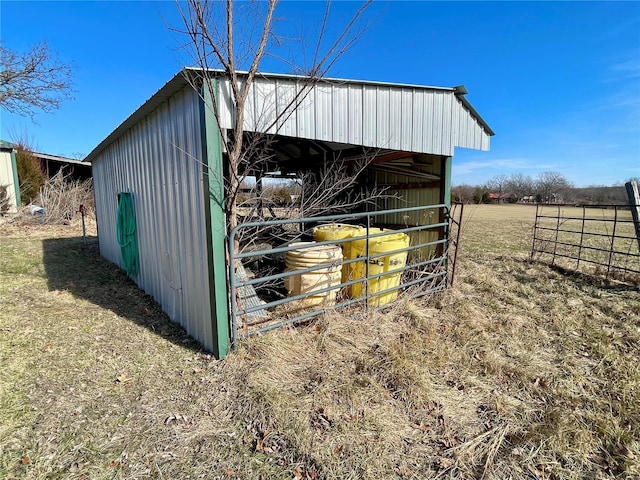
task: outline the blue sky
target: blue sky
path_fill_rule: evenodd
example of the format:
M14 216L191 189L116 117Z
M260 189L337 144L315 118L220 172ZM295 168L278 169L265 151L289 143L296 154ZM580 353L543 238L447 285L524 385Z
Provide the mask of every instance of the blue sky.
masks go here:
M522 173L534 176L543 171L559 171L578 186L616 183L640 175L640 2L376 2L367 13L372 24L355 46L329 71L332 77L442 86L466 85L468 98L496 133L489 152L456 149L452 182L478 184L498 174ZM0 137L9 140L16 135L29 135L38 151L67 156L86 154L189 61L181 47L185 40L166 25L180 26L174 1L142 2L20 2L3 0L0 4L0 33L4 47L21 52L46 39L62 60L75 64L75 98L53 114L37 114L36 122L0 111ZM292 37L312 36L324 3L283 1L278 8L279 28ZM356 5L349 2L334 2L331 28L337 29ZM263 64L263 71L288 73L287 67L270 59Z

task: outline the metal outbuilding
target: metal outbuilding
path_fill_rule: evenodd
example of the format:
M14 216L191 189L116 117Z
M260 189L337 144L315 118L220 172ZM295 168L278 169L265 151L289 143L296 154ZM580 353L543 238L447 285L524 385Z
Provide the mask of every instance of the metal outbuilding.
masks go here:
M66 157L44 153L36 152L31 152L33 156L39 163L41 169L49 179L51 178L61 170L63 170L64 175L76 180L86 180L91 178L91 164L78 160Z
M232 128L235 114L228 77L222 71L208 71L217 86L218 120L205 93L194 88L187 78L196 70L186 69L177 74L98 145L84 160L92 163L101 255L128 271L139 287L154 297L170 317L219 358L226 355L230 340L226 248L227 231L224 214L224 156L221 133ZM449 203L451 182L451 162L455 147L488 150L493 131L466 100L464 87L446 88L328 79L315 83L291 112L277 121L279 114L303 88L306 78L288 75L259 74L253 84L244 117L245 131L273 134L274 157L283 171L304 168L320 152L348 152L358 148L374 148L379 152L371 175L375 182L388 187L411 204ZM117 229L118 208L129 208L135 234L127 241ZM137 265L128 262L122 246L126 241L137 244Z
M16 147L12 143L0 140L0 187L4 187L6 192L7 213L16 213L18 208L21 204L20 192L15 152Z

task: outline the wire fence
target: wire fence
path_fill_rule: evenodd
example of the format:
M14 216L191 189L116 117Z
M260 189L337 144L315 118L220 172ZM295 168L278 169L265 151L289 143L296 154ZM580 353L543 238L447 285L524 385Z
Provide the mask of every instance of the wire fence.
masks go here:
M278 219L240 224L229 235L229 276L232 295L230 308L232 339L234 346L241 339L261 332L304 321L319 315L329 309L342 309L359 304L367 308L383 308L393 302L401 291L412 297L427 295L446 288L453 279L462 207L452 210L445 204L371 212L293 219ZM236 253L234 245L239 237L252 238L253 242ZM336 229L332 236L319 237L316 232L324 227ZM404 219L404 224L390 225L389 219Z
M558 205L537 205L534 225L531 258L575 271L603 276L608 279L613 279L631 283L640 283L640 241L636 234L636 227L629 206L613 205L600 205L577 207Z

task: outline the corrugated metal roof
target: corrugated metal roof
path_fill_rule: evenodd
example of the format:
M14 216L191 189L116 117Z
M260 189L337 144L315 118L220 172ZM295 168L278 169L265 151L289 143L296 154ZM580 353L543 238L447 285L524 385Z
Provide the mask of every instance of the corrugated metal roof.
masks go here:
M13 149L17 146L7 141L3 140L0 139L0 148L5 149Z
M453 92L465 108L478 122L487 132L489 136L494 136L495 134L488 124L480 115L464 96L468 93L465 87L462 85L454 87L447 87L429 86L412 84L394 83L378 81L329 78L322 78L320 82L333 84L377 86L384 87L394 87L404 89L430 90L434 91ZM301 81L308 80L307 77L285 74L262 73L258 72L255 77L265 79L283 79ZM210 74L219 77L225 77L227 73L223 70L209 69ZM180 73L201 71L198 68L187 67ZM237 72L242 75L246 75L246 72Z
M452 155L454 146L489 150L489 137L495 134L463 95L464 89L327 78L321 79L309 89L307 77L293 75L260 73L256 76L245 110L245 130L260 131L288 136L423 153ZM163 103L174 93L188 84L187 77L200 69L186 68L179 72L95 148L84 160L90 162L110 144ZM221 78L220 124L222 128L231 128L235 111L231 100L229 80L223 70L208 70L209 75ZM291 100L304 89L304 97L291 107ZM292 111L274 124L276 117L288 108Z
M179 72L123 122L84 158L84 162L91 162L104 150L134 126L168 100L174 94L188 84L184 74L185 70Z
M46 160L57 162L84 166L90 168L91 168L91 164L83 161L60 156L42 153L36 152L32 152L35 157L39 159Z

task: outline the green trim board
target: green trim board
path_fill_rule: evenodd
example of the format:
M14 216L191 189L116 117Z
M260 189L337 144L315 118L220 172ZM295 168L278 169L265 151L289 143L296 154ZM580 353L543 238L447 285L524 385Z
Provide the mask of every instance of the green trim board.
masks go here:
M14 185L14 192L16 203L16 208L22 205L21 199L19 179L18 177L17 162L15 153L15 149L12 148L10 153Z
M442 182L443 184L442 189L444 196L441 203L445 203L449 209L451 205L452 169L452 157L448 156L449 157L443 157L441 161L443 162L442 175Z
M201 130L203 142L203 185L206 219L208 263L209 271L209 288L211 312L212 344L212 351L217 359L222 359L228 354L230 343L230 338L228 304L226 254L226 224L224 204L224 174L222 150L222 139L208 88L201 88L205 100L200 102L201 106ZM214 79L214 87L217 104L219 92L219 81Z

